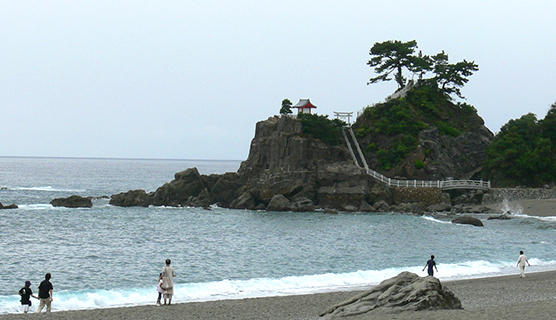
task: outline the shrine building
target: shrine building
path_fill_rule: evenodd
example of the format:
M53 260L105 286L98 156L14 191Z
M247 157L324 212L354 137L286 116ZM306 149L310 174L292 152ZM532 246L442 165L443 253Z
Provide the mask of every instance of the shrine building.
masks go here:
M311 110L312 108L316 108L310 101L309 99L300 99L298 103L291 107L299 109L298 110L298 114L302 114L303 113L307 114L311 114Z

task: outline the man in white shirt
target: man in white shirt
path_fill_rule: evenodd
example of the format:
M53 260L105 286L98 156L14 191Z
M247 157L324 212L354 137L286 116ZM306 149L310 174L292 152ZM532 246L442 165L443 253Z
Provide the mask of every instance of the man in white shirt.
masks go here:
M517 263L517 265L520 269L520 278L524 278L525 276L525 271L526 263L529 267L530 265L526 256L525 256L523 251L520 251L520 254Z

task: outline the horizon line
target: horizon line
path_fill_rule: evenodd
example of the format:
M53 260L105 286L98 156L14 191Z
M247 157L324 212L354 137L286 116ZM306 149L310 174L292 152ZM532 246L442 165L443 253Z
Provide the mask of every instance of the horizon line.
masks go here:
M86 160L84 159L95 160L141 160L145 161L148 160L171 161L243 161L245 160L229 159L191 159L169 158L143 158L121 157L91 157L69 156L6 156L0 155L0 158L23 159L27 158L28 159L81 159Z

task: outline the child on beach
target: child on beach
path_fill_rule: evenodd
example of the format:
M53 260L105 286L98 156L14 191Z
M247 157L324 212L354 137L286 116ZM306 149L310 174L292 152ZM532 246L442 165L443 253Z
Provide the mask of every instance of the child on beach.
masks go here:
M161 304L161 300L163 292L162 286L163 282L163 275L161 272L159 275L159 279L157 287L158 296L156 304L158 306L162 305Z
M38 296L34 295L31 288L30 289L31 283L30 281L26 281L24 287L20 289L18 293L21 297L21 302L23 309L23 313L28 313L29 309L32 304L30 298L31 297L38 299L39 299Z
M427 261L425 267L423 268L423 272L424 271L426 267L428 270L428 274L429 276L433 276L434 272L433 267L435 268L438 273L438 270L436 266L435 257L434 255L431 255L431 259Z

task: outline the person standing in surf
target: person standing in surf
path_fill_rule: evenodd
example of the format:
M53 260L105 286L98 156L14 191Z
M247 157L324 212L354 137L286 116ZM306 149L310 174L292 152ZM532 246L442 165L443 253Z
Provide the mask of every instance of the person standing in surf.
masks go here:
M166 265L163 269L162 274L162 279L163 283L162 284L164 301L164 305L166 305L168 299L168 305L170 305L174 291L173 288L174 287L173 278L175 277L175 273L173 269L170 265L171 264L171 260L170 259L166 259Z
M524 278L525 276L525 269L526 265L530 266L530 265L526 256L525 256L523 251L520 251L520 254L518 258L517 265L520 269L520 278Z
M24 287L20 289L18 293L21 297L20 301L22 305L24 313L28 313L29 309L32 304L30 298L31 297L38 299L40 298L36 296L35 296L32 291L33 290L29 287L31 286L31 282L30 281L26 281Z
M45 275L45 280L42 281L39 286L39 297L40 299L39 306L37 311L39 314L46 305L46 312L51 312L51 305L53 298L53 287L51 281L50 283L51 276L50 272Z
M433 276L434 272L433 267L435 268L438 273L438 270L436 266L435 257L434 255L431 255L431 259L427 261L425 266L423 269L424 272L425 268L428 268L428 274L429 276Z

